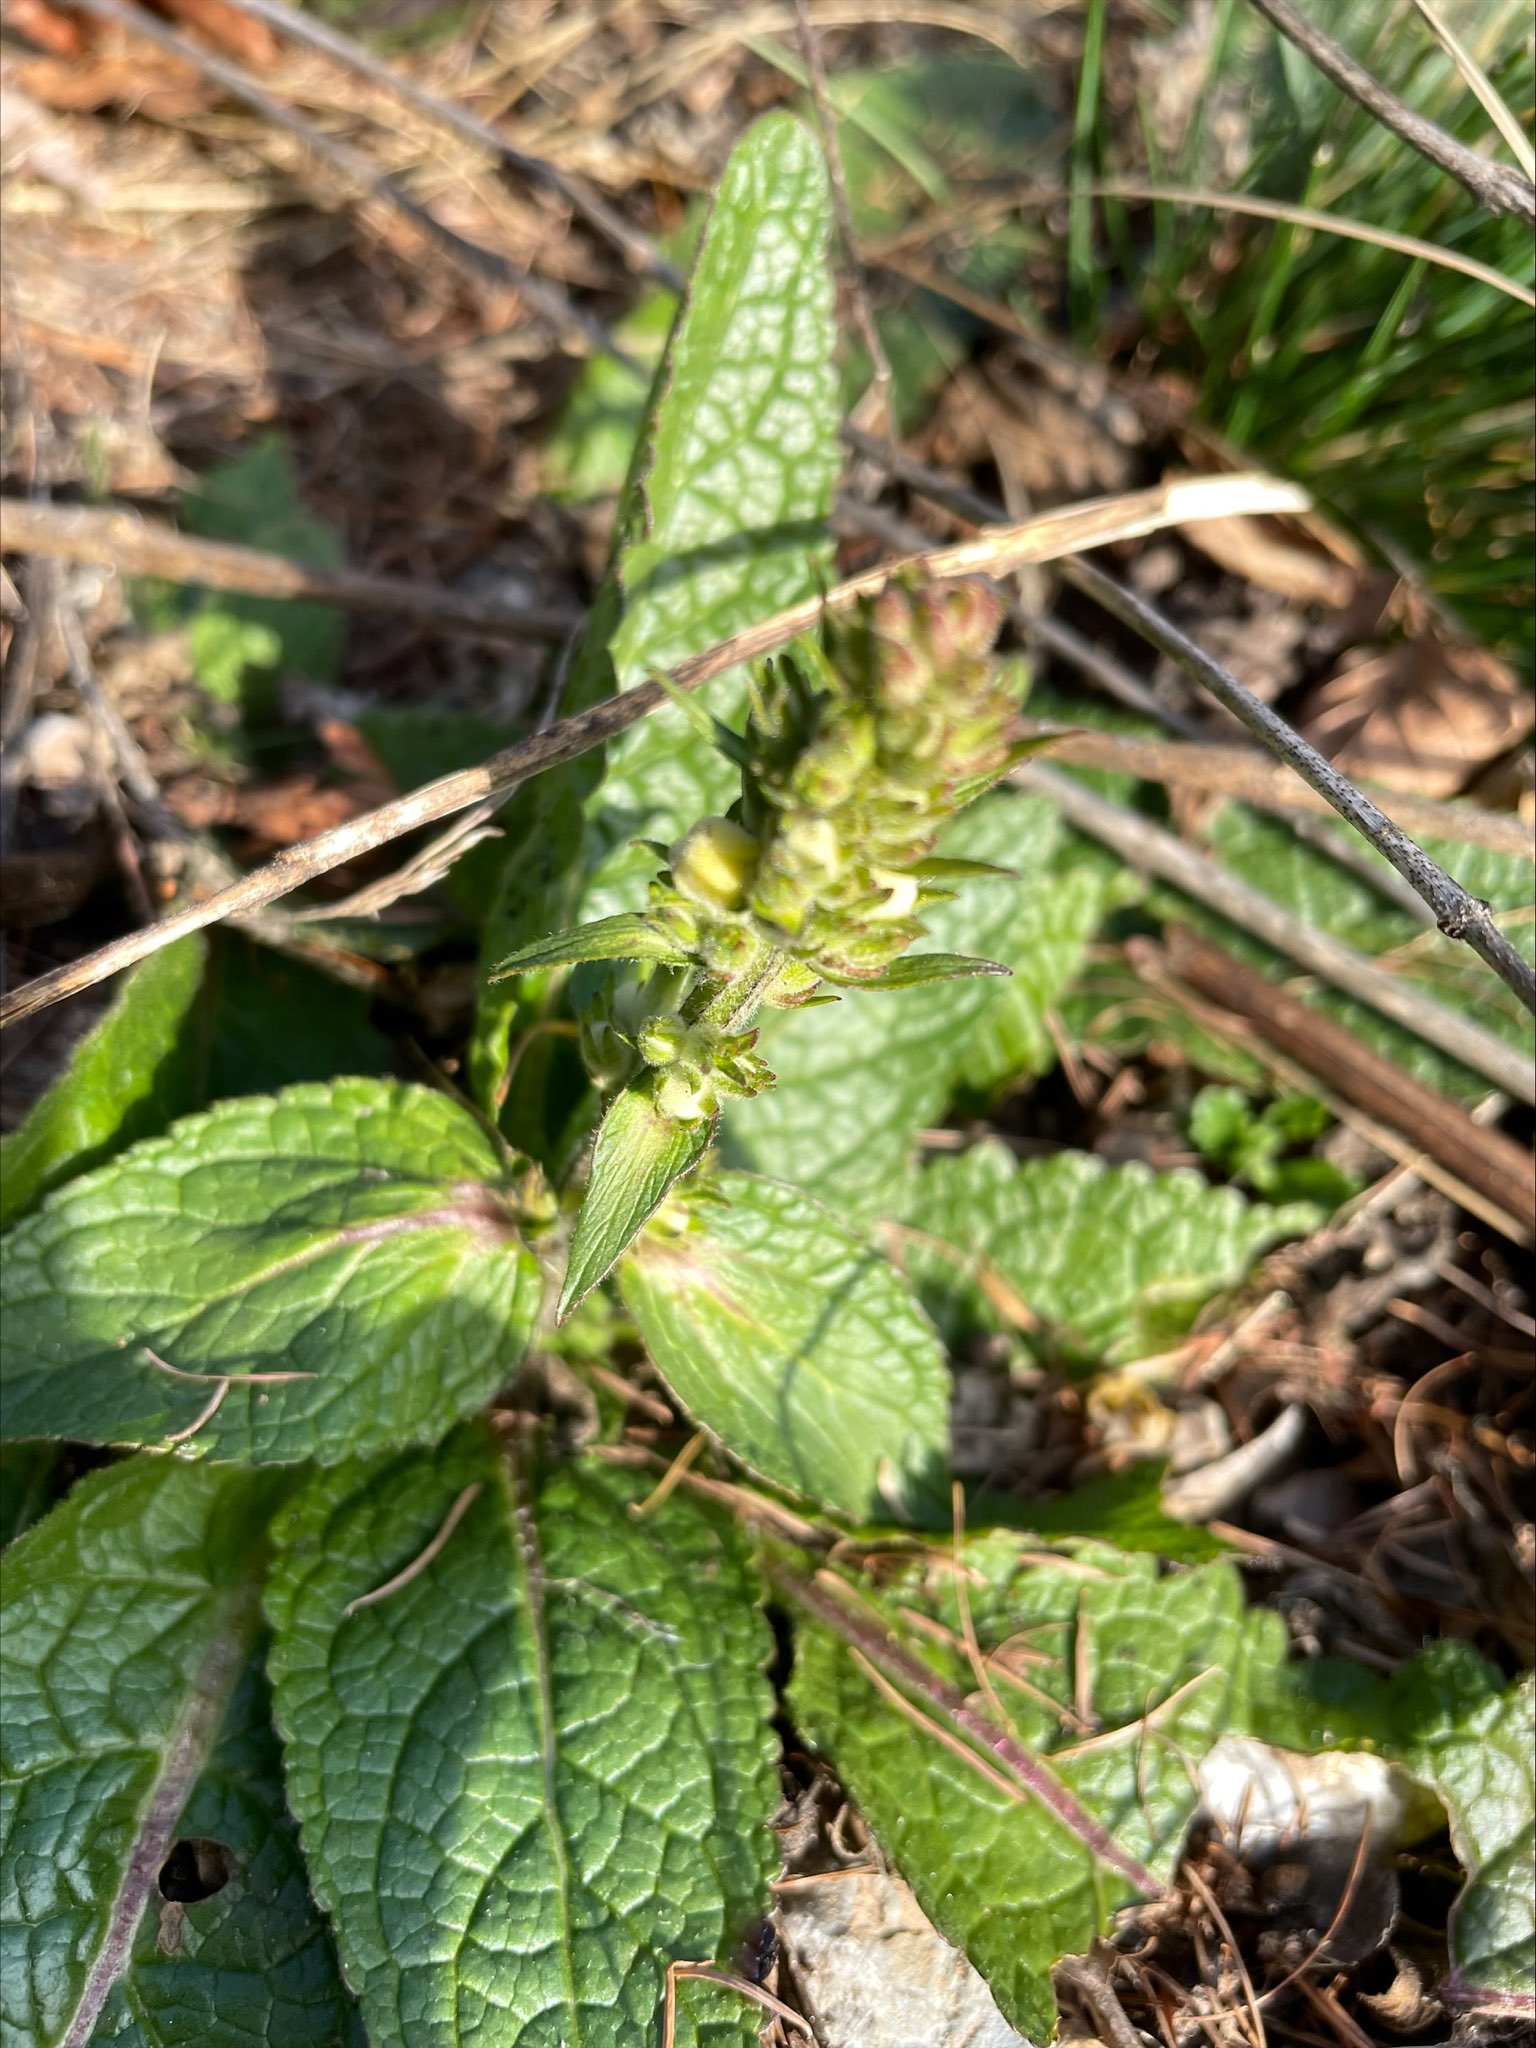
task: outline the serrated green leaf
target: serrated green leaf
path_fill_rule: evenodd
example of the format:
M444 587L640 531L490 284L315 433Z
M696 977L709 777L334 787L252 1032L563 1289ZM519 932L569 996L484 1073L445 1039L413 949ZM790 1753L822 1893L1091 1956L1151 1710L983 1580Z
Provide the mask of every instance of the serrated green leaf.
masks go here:
M1059 1057L1049 1019L1082 966L1089 944L1104 917L1111 893L1102 867L1072 861L1067 848L1058 848L1051 858L1051 871L1024 892L1006 956L1012 979L997 991L974 1025L957 1063L958 1078L967 1091L986 1094L1047 1073Z
M796 1725L827 1755L934 1923L981 1971L1005 2015L1034 2039L1048 2039L1055 2022L1049 1972L1063 1954L1084 1954L1118 1907L1171 1876L1197 1798L1191 1766L1217 1736L1244 1719L1253 1678L1284 1664L1287 1638L1277 1615L1248 1612L1239 1574L1221 1563L1165 1578L1152 1557L1126 1558L1096 1546L1061 1567L1021 1559L1019 1538L991 1535L963 1547L969 1613L1004 1719L985 1718L1012 1748L1000 1748L955 1722L951 1705L976 1694L977 1680L964 1655L965 1620L956 1604L954 1559L946 1552L884 1594L862 1585L849 1606L852 1628L797 1617L795 1665L790 1694ZM941 1623L954 1649L910 1630L914 1606ZM1008 1680L1010 1643L1024 1649L1017 1685ZM920 1647L894 1663L888 1645L904 1636Z
M691 957L675 936L643 913L620 913L535 942L507 957L491 971L493 982L541 969L599 961L655 961L682 964Z
M724 1121L723 1148L730 1162L801 1184L859 1224L900 1207L916 1130L941 1118L957 1081L967 1076L970 1037L1014 984L990 978L919 990L891 1003L879 995L852 991L835 1004L806 1013L765 1013L760 1050L780 1079L778 1088L731 1107ZM1018 969L1035 917L1031 898L1043 885L1059 828L1055 812L1044 800L1001 791L963 813L943 836L945 855L1004 864L1020 878L975 882L924 916L936 945L993 956Z
M540 1274L518 1236L508 1167L474 1119L452 1102L423 1088L356 1078L230 1102L190 1119L54 1195L10 1235L0 1289L7 1334L0 1419L7 1437L66 1436L89 1442L153 1444L186 1434L188 1455L283 1462L432 1439L484 1402L513 1373L538 1317ZM265 1384L242 1375L304 1374Z
M180 522L191 534L265 549L323 567L341 567L345 555L338 532L303 506L286 438L271 433L241 455L208 471L180 505ZM271 675L281 668L324 683L334 679L345 638L345 618L335 607L308 599L290 600L218 592L206 595L194 619L222 665L212 681L236 691L250 708L250 669Z
M259 1586L267 1520L288 1479L143 1456L92 1475L7 1553L3 1641L3 1842L4 2014L8 2038L42 2047L124 2038L122 1992L130 1981L146 2044L193 2035L150 2024L154 2014L204 2014L216 1989L227 2038L318 2048L343 2037L345 2011L324 1931L309 1906L266 1754L267 1789L221 1783L232 1759L217 1755L222 1728L238 1743L249 1700L230 1712L248 1672L260 1625ZM142 1934L157 1916L156 1877L186 1818L213 1819L227 1801L237 1861L248 1845L238 1888L188 1913L183 1963L156 1974Z
M42 1197L73 1175L90 1170L192 1106L195 1086L195 1032L189 1029L203 972L204 944L194 935L149 957L131 973L111 1009L77 1047L66 1069L34 1106L21 1126L0 1144L0 1227L10 1227Z
M561 1321L604 1278L661 1204L674 1183L698 1164L712 1141L714 1120L708 1117L686 1124L660 1114L646 1093L627 1088L613 1098L598 1130L588 1185L571 1242L568 1268L558 1309Z
M300 1817L313 1885L333 1919L349 1977L358 1987L373 2048L443 2048L516 2041L520 2048L624 2048L657 2039L667 1960L725 1960L763 1904L774 1858L766 1823L777 1798L765 1663L769 1648L746 1544L733 1527L677 1494L642 1521L629 1513L642 1488L612 1467L561 1467L538 1479L513 1470L498 1439L474 1425L439 1449L320 1474L284 1515L268 1606L278 1635L271 1663L292 1801ZM417 1574L383 1598L358 1604L415 1562ZM431 1553L456 1503L463 1518Z
M655 1232L643 1237L621 1271L621 1290L654 1363L691 1415L717 1434L732 1453L760 1474L859 1519L904 1512L943 1489L948 1440L949 1380L943 1353L925 1316L886 1259L800 1190L734 1172L712 1184L724 1200L698 1203L682 1234Z
M1467 1879L1449 1917L1453 1972L1448 2002L1536 2012L1536 1693L1530 1673L1507 1686L1498 1671L1465 1642L1448 1640L1432 1644L1421 1658L1395 1675L1390 1690L1383 1748L1439 1794L1450 1816L1452 1842Z
M1205 1526L1176 1522L1163 1511L1162 1498L1165 1468L1161 1462L1142 1459L1123 1472L1101 1474L1049 1503L1024 1503L1010 1496L982 1493L969 1504L968 1519L974 1524L1017 1528L1058 1544L1090 1539L1129 1553L1146 1552L1178 1563L1205 1563L1227 1555L1227 1549Z
M831 215L824 161L808 130L786 113L756 123L733 151L721 176L685 302L667 354L649 453L642 475L643 517L615 558L624 611L610 642L616 684L621 690L818 591L830 574L831 546L826 527L839 466L832 288L826 255ZM595 876L587 910L632 907L650 862L627 845L635 836L672 840L699 817L722 809L735 790L733 769L670 706L624 734L609 750L607 775L590 808ZM709 707L725 716L741 694L739 674L710 685Z
M875 976L848 977L827 973L823 977L836 986L875 992L927 986L937 983L986 977L1006 977L1011 972L1005 965L976 956L934 952L904 954Z
M1092 1154L1069 1152L1017 1162L1001 1142L986 1142L958 1158L935 1160L917 1182L906 1218L921 1235L906 1257L920 1296L953 1343L975 1328L996 1328L996 1318L975 1278L981 1261L987 1261L1043 1326L1036 1340L1074 1364L1119 1363L1167 1348L1216 1292L1241 1280L1261 1250L1322 1220L1311 1204L1278 1208L1246 1203L1234 1189L1212 1187L1190 1170L1156 1173L1137 1162L1113 1168ZM922 1238L953 1248L946 1256Z
M200 1099L186 1106L199 1109L226 1097L272 1092L301 1081L328 1081L338 1074L380 1074L390 1070L392 1043L371 1021L371 997L365 990L343 984L238 932L223 928L212 935L201 1007L204 1059Z

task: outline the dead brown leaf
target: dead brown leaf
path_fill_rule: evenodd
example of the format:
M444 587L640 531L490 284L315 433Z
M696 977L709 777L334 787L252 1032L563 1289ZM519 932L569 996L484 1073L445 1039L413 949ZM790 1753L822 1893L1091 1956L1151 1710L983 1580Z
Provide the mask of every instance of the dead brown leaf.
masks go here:
M1377 652L1340 671L1310 698L1302 731L1345 772L1403 792L1436 798L1455 796L1478 771L1531 733L1536 706L1510 669L1481 648L1425 636Z
M1248 517L1234 517L1222 520L1185 522L1181 535L1223 569L1265 589L1299 602L1341 609L1353 601L1359 580L1355 571L1311 546L1306 546L1286 536L1276 523Z
M160 0L156 11L197 32L200 38L216 50L254 68L267 68L277 61L278 51L276 39L266 24L224 0Z

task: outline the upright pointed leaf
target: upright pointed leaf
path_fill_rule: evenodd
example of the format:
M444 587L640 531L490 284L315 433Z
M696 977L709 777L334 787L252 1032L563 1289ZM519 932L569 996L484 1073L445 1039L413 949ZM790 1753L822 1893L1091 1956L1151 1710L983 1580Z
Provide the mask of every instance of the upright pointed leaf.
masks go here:
M712 1141L713 1118L684 1123L660 1114L648 1095L637 1089L624 1089L612 1100L598 1131L587 1190L572 1237L568 1267L558 1310L562 1319L603 1279L658 1208L675 1182L697 1165Z
M310 1906L263 1719L263 1686L251 1663L260 1627L259 1590L267 1517L287 1485L283 1478L141 1456L91 1476L8 1552L0 1656L6 1713L0 1735L4 2016L7 2038L45 2048L83 2048L87 2042L241 2039L326 2048L347 2038L347 2008L324 1927ZM175 1841L201 1834L228 1852L227 1885L165 1926L157 1880Z
M617 515L611 563L577 652L560 708L574 712L818 590L831 574L826 528L839 464L832 284L826 258L831 209L821 155L804 127L778 113L757 124L738 144L723 172L688 291L655 379ZM481 955L488 965L580 917L639 908L652 863L628 846L636 835L672 839L699 817L721 809L734 792L734 773L679 712L669 707L608 748L605 779L592 756L535 781L521 796L509 822L507 862ZM500 1112L508 1089L508 1039L538 1019L542 991L498 984L482 993L469 1063L478 1098ZM533 1146L546 1068L562 1057L548 1037L534 1043L518 1067L513 1115L502 1125ZM708 700L718 710L740 699L740 676L713 683Z
M78 1045L65 1069L14 1133L0 1142L0 1228L8 1227L31 1209L42 1196L72 1176L99 1165L137 1139L152 1134L195 1105L195 1037L189 1026L203 971L204 941L194 935L149 957L130 974L112 1008Z
M271 1663L290 1782L316 1892L332 1916L349 1976L359 1989L372 2048L459 2048L460 2043L517 2043L519 2048L627 2048L657 2039L667 1960L724 1961L764 1904L773 1855L766 1822L777 1798L764 1661L769 1648L746 1546L734 1529L678 1495L643 1521L629 1514L638 1487L611 1467L561 1467L540 1478L515 1472L491 1431L471 1425L433 1454L415 1452L319 1474L284 1517L268 1605L278 1636ZM415 1574L369 1603L414 1564Z
M1011 970L999 963L975 956L936 952L918 952L901 956L876 975L856 977L828 974L825 978L836 985L869 991L889 991L981 977L1006 977Z
M859 1519L912 1509L941 1482L946 1467L950 1384L941 1346L902 1278L871 1244L846 1230L831 1212L792 1187L732 1172L714 1183L725 1200L698 1203L683 1234L648 1233L622 1268L621 1287L654 1363L690 1414L754 1471Z
M610 642L617 684L622 690L794 602L813 596L829 576L831 554L826 525L839 466L832 284L826 256L831 206L824 163L816 141L793 116L774 113L749 130L725 165L662 374L648 458L642 471L643 519L616 558L624 612ZM668 708L621 737L609 750L607 775L590 809L600 884L588 900L604 909L630 905L649 864L626 845L635 835L672 839L699 817L720 809L734 791L734 772L674 708ZM723 678L709 689L712 709L733 704L740 686Z
M10 1235L0 1286L7 1340L0 1370L0 1422L7 1437L58 1436L108 1444L151 1444L185 1438L189 1454L258 1461L337 1460L359 1449L434 1438L485 1402L514 1371L537 1318L541 1288L537 1265L519 1237L510 1170L472 1116L426 1089L356 1078L224 1103L60 1191Z

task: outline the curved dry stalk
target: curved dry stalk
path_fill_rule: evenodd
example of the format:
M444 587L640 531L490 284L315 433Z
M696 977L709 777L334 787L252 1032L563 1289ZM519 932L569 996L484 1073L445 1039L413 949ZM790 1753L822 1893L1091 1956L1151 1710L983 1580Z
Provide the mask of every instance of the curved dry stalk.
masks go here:
M262 908L311 881L427 825L493 798L507 797L520 783L605 743L668 701L668 689L690 691L741 663L772 653L817 624L824 606L845 607L906 572L933 579L977 575L1001 578L1022 563L1053 560L1119 539L1142 536L1182 522L1237 514L1304 511L1311 502L1299 488L1257 474L1183 479L1152 490L1086 502L1015 525L999 527L960 544L898 559L834 587L827 595L789 608L680 664L663 684L649 680L499 752L475 768L459 771L286 850L226 888L24 985L0 1003L0 1029L100 982L189 933Z
M1228 194L1200 187L1179 187L1119 179L1096 182L1084 188L1090 196L1161 202L1232 212L1288 223L1391 250L1461 274L1488 285L1527 306L1536 307L1536 293L1495 268L1428 241L1324 210L1242 194Z

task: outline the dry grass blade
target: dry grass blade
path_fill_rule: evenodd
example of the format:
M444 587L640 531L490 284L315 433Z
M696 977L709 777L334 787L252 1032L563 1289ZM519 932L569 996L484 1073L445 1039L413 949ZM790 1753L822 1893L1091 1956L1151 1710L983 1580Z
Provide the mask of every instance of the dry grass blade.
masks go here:
M189 537L126 508L64 505L8 497L0 502L0 548L7 553L109 566L123 576L155 576L179 583L281 599L310 598L359 610L394 612L451 631L496 641L562 641L578 622L576 614L542 607L519 608L468 598L452 590L350 570L314 566L244 545Z
M1080 189L1092 197L1158 202L1230 212L1287 223L1388 249L1470 277L1528 306L1536 307L1536 291L1490 266L1414 236L1402 234L1330 212L1246 194L1227 193L1200 187L1182 187L1122 179L1090 182ZM1024 195L1029 203L1053 203L1071 194L1064 189Z
M477 767L457 772L292 847L224 889L26 984L0 1003L0 1029L117 973L191 932L262 908L309 882L426 825L512 791L519 783L599 746L669 700L661 683L646 682L498 753ZM690 691L739 664L773 652L817 624L824 604L842 608L906 572L936 579L973 575L1003 576L1022 563L1057 559L1113 540L1156 532L1187 518L1207 518L1226 512L1296 511L1310 503L1303 491L1264 476L1190 478L1148 491L1072 506L953 546L899 559L836 586L826 597L796 605L679 665L667 679L671 689Z
M1459 72L1486 112L1528 179L1536 180L1536 152L1512 111L1493 86L1486 73L1430 0L1414 0L1415 6L1456 65Z

